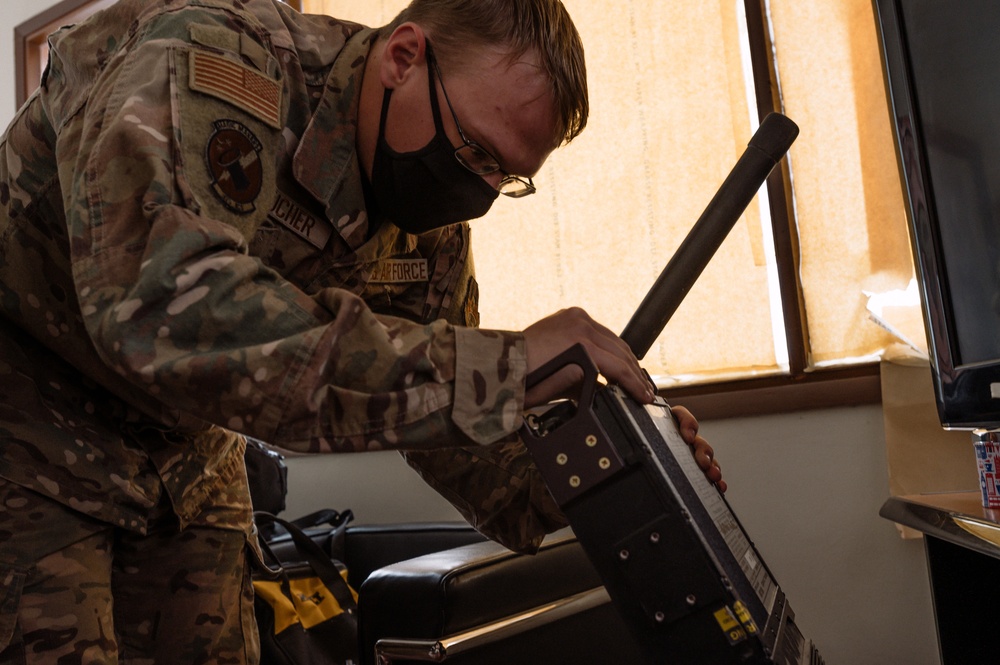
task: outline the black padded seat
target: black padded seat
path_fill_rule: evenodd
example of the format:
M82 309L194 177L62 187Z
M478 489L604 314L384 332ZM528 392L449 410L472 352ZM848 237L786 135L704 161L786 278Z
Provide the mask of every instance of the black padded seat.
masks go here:
M361 665L398 665L420 662L490 665L495 663L600 665L642 662L624 625L612 607L600 579L570 530L565 530L547 538L537 555L518 555L493 542L481 542L421 556L374 570L360 588L359 612Z

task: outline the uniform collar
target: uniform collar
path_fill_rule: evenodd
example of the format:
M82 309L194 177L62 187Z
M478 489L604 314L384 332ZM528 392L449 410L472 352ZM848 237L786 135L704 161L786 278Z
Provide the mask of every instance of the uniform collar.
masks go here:
M325 206L330 220L349 246L358 247L364 243L368 215L344 214L344 211L364 211L365 206L356 146L357 120L361 87L369 50L377 35L377 30L366 28L350 37L332 66L321 97L296 149L293 159L293 172L296 180Z

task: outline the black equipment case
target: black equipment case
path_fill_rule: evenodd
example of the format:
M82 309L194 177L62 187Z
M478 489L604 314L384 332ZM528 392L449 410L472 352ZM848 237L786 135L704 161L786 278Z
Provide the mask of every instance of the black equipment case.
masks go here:
M651 663L816 665L823 663L812 643L803 637L783 592L721 493L707 481L678 430L667 403L660 399L649 405L639 405L616 386L597 386L596 370L581 346L557 358L558 368L571 363L583 367L590 387L576 404L558 405L528 419L523 434L537 465L618 610Z
M548 405L527 417L521 434L556 501L565 513L576 536L600 576L614 604L650 663L817 665L823 662L812 642L801 635L786 597L722 494L708 482L679 433L668 404L660 398L648 406L637 403L616 386L599 384L597 369L582 347L576 346L533 373L527 381L530 387L570 364L584 369L584 387L578 399ZM764 120L734 170L660 276L621 336L641 360L705 265L796 136L798 127L782 115L772 114Z

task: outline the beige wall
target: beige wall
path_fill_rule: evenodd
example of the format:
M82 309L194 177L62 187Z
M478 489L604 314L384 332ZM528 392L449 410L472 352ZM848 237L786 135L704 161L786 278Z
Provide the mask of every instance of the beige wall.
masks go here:
M8 92L0 96L0 126L6 127L16 112L15 93L14 56L15 52L14 41L14 28L31 17L57 4L59 0L3 0L0 10L0 19L5 27L0 32L0 89Z
M716 448L730 486L728 498L790 599L806 635L818 642L826 661L834 665L933 665L939 663L922 542L900 540L894 527L876 514L888 493L881 408L873 406L704 422L703 431ZM352 508L361 522L455 519L457 514L404 466L394 452L289 460L291 485L287 515L293 517L318 507ZM11 91L0 105L0 124L6 125L14 115L13 28L35 13L56 4L56 0L3 0L2 14L6 27L0 34L0 89Z

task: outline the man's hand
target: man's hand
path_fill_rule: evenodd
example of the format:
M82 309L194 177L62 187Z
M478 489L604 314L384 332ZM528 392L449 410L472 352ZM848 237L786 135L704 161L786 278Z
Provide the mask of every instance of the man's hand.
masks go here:
M610 381L619 385L638 402L646 404L652 402L654 395L654 388L626 343L615 333L593 320L583 309L569 308L560 311L533 324L523 331L526 346L528 371L533 371L577 343L582 344L602 375ZM537 406L571 394L571 390L578 385L582 377L582 370L577 367L568 366L528 391L526 398L526 407Z
M702 437L698 435L698 423L694 416L685 407L675 406L670 408L677 421L679 430L683 438L692 449L693 454L698 465L702 470L709 481L717 486L720 491L725 492L727 488L727 484L722 478L721 468L714 456L714 451L710 444Z
M640 403L647 404L653 401L655 388L627 345L619 336L595 321L581 308L568 308L560 311L533 324L523 331L526 346L528 373L533 371L577 343L581 343L604 377L620 386L634 399ZM691 447L697 463L708 480L724 492L727 488L712 447L704 438L698 435L698 421L685 407L671 407L682 436ZM528 391L525 401L526 408L548 403L554 399L571 396L582 378L582 369L572 366L567 366Z

